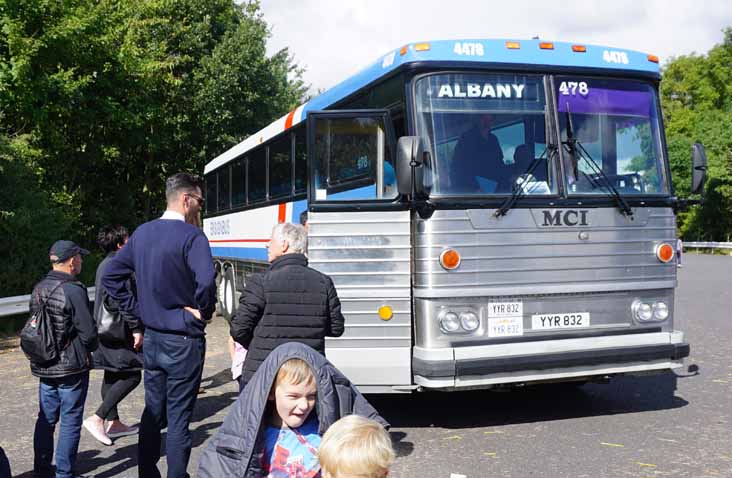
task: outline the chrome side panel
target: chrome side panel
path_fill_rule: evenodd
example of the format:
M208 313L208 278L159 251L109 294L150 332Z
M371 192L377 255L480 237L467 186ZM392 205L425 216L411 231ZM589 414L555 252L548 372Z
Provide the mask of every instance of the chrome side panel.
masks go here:
M343 337L326 339L326 356L357 385L372 386L393 386L412 384L411 366L412 327L411 322L411 232L410 213L406 211L381 212L309 213L308 254L311 266L329 275L335 284L341 303L346 326ZM393 317L389 320L382 320L378 313L379 308L386 305L393 309Z
M492 209L460 210L438 210L427 220L417 219L415 239L415 297L448 297L471 295L493 296L498 295L536 294L563 292L569 293L618 290L671 288L676 286L676 263L662 264L654 257L655 246L661 242L675 242L675 216L669 208L637 208L634 221L622 216L616 208L587 209L586 226L544 225L543 210L515 209L502 218L494 218ZM448 247L456 248L462 255L462 263L457 270L448 272L439 267L439 252ZM586 232L589 237L585 240L580 238L580 232Z

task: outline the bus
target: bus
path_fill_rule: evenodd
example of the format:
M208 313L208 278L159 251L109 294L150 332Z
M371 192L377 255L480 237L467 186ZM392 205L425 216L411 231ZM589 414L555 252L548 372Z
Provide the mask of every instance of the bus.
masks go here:
M659 100L660 65L657 56L618 48L537 40L434 40L407 44L385 54L367 68L298 107L205 165L206 209L203 222L219 275L219 308L230 319L249 275L267 269L266 244L275 223L296 221L308 210L309 264L334 279L347 327L342 337L326 339L326 356L365 393L379 393L505 387L544 382L604 381L615 375L660 373L681 367L691 348L675 327L674 290L677 285L675 212L684 204L674 196ZM702 145L692 151L694 193L702 192L707 164Z

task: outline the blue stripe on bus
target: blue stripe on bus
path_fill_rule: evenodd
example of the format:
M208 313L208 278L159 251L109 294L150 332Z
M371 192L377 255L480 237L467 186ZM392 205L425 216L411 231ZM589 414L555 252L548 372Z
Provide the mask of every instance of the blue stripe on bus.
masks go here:
M267 250L264 248L238 247L211 247L212 256L215 258L224 258L222 257L241 259L246 259L267 260Z

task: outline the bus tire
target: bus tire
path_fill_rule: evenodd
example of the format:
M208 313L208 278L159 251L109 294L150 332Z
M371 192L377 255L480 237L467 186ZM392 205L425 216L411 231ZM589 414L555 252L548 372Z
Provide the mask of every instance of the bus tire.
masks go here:
M221 282L219 286L219 302L221 306L221 314L226 320L230 322L236 311L236 285L232 266L224 269Z

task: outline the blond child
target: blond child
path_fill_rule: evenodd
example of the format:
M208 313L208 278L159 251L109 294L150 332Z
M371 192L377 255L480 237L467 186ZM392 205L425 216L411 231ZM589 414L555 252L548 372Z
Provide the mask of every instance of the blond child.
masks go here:
M382 425L373 420L355 415L349 415L335 422L325 433L320 444L318 454L323 478L386 478L390 467L395 459L395 455L390 437Z
M263 435L264 449L262 468L264 477L295 476L299 478L313 478L319 476L320 467L317 456L317 451L321 438L318 432L319 425L316 413L311 413L315 407L317 396L317 387L314 375L309 365L301 359L294 358L284 362L277 373L275 381L268 398L271 410L268 424Z

